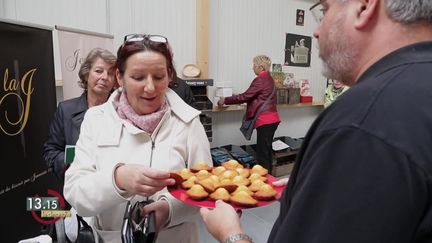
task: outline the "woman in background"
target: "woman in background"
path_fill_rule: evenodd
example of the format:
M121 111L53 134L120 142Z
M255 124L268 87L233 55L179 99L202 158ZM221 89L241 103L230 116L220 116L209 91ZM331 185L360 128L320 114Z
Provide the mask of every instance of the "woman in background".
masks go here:
M106 102L110 94L116 86L114 71L114 66L117 58L110 51L100 48L95 48L90 51L80 67L78 74L80 79L78 83L84 91L79 97L60 102L52 120L47 140L44 145L42 155L48 166L52 168L55 174L60 180L62 186L64 183L64 174L69 165L65 164L65 149L66 145L75 145L78 139L80 132L80 128L85 113L89 107L92 107ZM66 233L69 240L75 241L77 230L77 222L75 216L64 220L66 230L63 233L62 226L58 224L64 221L56 222L57 238L62 239L60 234ZM74 210L71 211L75 214Z
M244 93L227 97L221 97L218 102L218 105L224 105L247 103L247 107L245 117L246 120L252 119L260 108L269 97L269 100L258 115L254 128L257 130L257 138L256 155L258 163L267 169L272 173L272 147L273 137L280 122L279 115L277 111L275 93L274 91L275 87L274 81L269 72L271 60L268 56L263 55L259 55L253 58L253 70L257 77L252 82L248 89Z
M45 143L43 149L43 158L63 183L66 168L65 159L65 149L66 145L75 145L79 136L81 123L88 108L94 106L99 105L106 102L116 83L114 75L114 66L117 58L109 51L101 48L95 48L89 52L84 62L81 66L78 74L80 79L79 84L84 91L80 97L67 100L60 102L52 120L48 135L48 139Z
M337 98L347 90L350 88L338 80L333 80L330 85L326 88L325 93L325 99L324 106L325 108L332 104Z
M198 242L197 226L193 222L198 214L198 208L186 205L169 194L165 187L174 183L167 171L177 171L183 168L192 166L198 162L211 163L210 146L199 117L200 112L186 104L175 92L168 88L169 83L176 77L167 39L161 36L136 34L126 36L123 44L117 52L116 77L121 87L114 92L106 103L101 106L91 108L85 115L76 149L75 159L70 168L66 171L64 193L65 197L81 216L93 217L95 227L105 242L121 242L121 228L126 205L129 200L133 204L148 198L156 201L144 207L145 212L155 211L156 227L159 232L157 242Z

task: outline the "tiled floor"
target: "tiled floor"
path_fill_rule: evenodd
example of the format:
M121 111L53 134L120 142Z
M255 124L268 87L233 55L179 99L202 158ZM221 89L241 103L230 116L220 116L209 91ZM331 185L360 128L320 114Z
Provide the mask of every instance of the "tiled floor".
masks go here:
M241 221L243 229L247 232L248 235L252 237L255 243L263 243L267 242L267 239L270 232L279 212L280 205L279 201L274 203L263 207L244 210L241 217ZM200 220L200 242L203 243L218 243L207 231L203 222Z

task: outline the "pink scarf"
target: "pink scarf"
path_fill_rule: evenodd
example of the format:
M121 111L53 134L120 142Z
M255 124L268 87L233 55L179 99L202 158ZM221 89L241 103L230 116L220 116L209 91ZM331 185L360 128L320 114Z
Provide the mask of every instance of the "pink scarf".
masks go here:
M152 113L144 115L138 115L130 105L127 99L126 91L122 91L120 95L119 101L118 101L116 110L118 115L123 119L128 121L137 127L141 129L151 135L161 120L165 113L169 111L170 109L166 100L159 109Z

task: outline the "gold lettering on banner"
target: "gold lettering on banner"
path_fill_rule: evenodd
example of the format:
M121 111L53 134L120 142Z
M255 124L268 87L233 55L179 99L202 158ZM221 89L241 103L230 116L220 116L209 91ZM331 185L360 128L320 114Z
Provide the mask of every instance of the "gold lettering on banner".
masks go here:
M34 90L32 84L34 73L38 70L35 68L26 72L20 80L13 79L9 80L9 72L7 68L4 72L3 85L3 90L5 91L5 95L2 97L0 97L0 107L4 104L7 99L11 99L15 98L17 101L19 106L21 107L19 117L16 121L12 121L8 115L7 109L4 113L4 116L6 119L7 124L0 124L0 128L3 133L10 136L14 136L22 132L26 125L28 121L31 101L31 96ZM20 94L24 96L24 101Z
M10 80L9 85L7 85L8 73L8 69L5 70L4 81L4 91L8 92L9 91L17 91L18 85L17 86L17 81L14 79Z

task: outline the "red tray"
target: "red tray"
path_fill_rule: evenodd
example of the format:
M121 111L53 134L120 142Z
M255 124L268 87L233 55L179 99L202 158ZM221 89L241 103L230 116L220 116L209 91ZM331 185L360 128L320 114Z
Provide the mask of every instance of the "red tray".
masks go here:
M187 191L179 186L175 186L177 187L168 187L168 190L175 198L188 204L200 207L213 208L215 207L215 201L214 201L209 198L202 200L199 201L191 199L187 196L186 192ZM258 205L254 207L260 207L273 203L279 199L284 189L284 187L277 187L272 185L273 181L277 180L276 178L270 175L267 175L267 179L266 183L273 186L273 187L277 192L276 199L269 201L262 201L258 200ZM240 209L255 208L253 207L245 207L232 204L231 204L234 208L239 209Z

